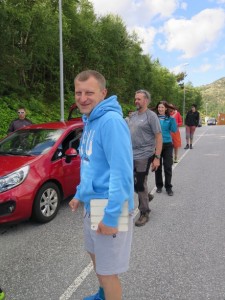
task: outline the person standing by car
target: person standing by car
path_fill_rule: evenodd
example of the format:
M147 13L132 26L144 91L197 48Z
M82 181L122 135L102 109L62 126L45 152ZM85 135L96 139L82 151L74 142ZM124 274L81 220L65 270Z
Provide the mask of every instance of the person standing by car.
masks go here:
M188 112L185 119L186 137L186 147L185 145L184 149L193 149L193 145L192 147L194 135L196 128L198 125L200 116L198 111L197 110L197 106L196 104L192 104L191 108Z
M148 189L147 182L150 165L152 164L152 171L156 171L159 166L160 162L160 156L162 148L162 137L160 124L156 114L152 111L147 108L149 104L151 99L150 93L145 90L138 90L135 94L135 103L137 111L132 114L129 121L128 125L130 129L132 141L133 150L134 168L134 174L135 190L138 194L139 206L140 215L138 219L134 224L139 227L145 225L149 220L149 215L150 211L149 204L149 200L152 200L153 197L154 196L148 193Z
M179 149L181 146L181 137L179 127L182 126L183 122L181 115L177 109L176 108L176 107L171 104L169 104L171 108L169 108L170 116L173 116L171 117L175 118L177 126L177 130L174 134L174 132L171 132L172 139L173 143L174 160L173 161L174 163L178 163L178 153Z
M79 148L81 160L81 180L74 197L69 204L73 212L76 211L80 202L84 202L84 232L85 248L90 255L98 278L100 287L97 293L84 298L83 300L122 300L122 289L118 274L127 271L129 265L129 261L131 246L133 223L132 213L134 208L134 194L132 148L131 140L129 130L125 120L123 119L122 110L115 95L105 99L107 94L106 81L103 75L93 70L88 70L82 72L77 75L74 81L75 85L75 99L80 112L83 113L84 129ZM91 230L90 217L90 203L91 199L103 199L108 198L108 203L104 210L103 220L98 224L97 231ZM127 200L130 213L128 231L124 232L118 232L118 224L122 209Z
M164 169L165 181L164 185L169 196L173 196L172 186L171 182L172 178L173 153L173 145L172 141L171 132L175 132L177 131L177 127L176 122L174 118L170 116L169 109L170 108L167 102L165 101L161 101L157 103L156 109L162 130L163 142L163 144L159 168L155 171L155 178L157 190L156 189L157 194L162 192L163 185L162 166L162 164Z
M24 107L20 107L17 112L18 116L18 118L12 121L10 125L9 126L8 130L8 134L17 130L21 128L32 124L32 122L28 119L26 117L26 111Z

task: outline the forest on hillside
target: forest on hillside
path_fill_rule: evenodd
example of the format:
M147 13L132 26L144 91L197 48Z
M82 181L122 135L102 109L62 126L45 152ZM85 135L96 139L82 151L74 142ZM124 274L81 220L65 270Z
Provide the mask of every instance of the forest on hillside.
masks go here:
M183 84L186 73L175 75L161 65L158 60L152 60L151 56L143 53L141 46L141 42L135 32L130 34L120 17L111 14L100 17L96 16L92 4L87 0L63 0L62 15L64 74L64 87L65 115L67 115L68 107L74 102L73 81L76 74L85 69L95 69L106 76L109 95L116 94L123 108L125 116L133 106L134 91L143 87L151 92L153 107L159 100L165 100L176 105L182 112L184 95ZM0 81L1 112L3 121L0 131L0 137L4 135L9 122L14 118L18 105L24 105L27 109L30 117L34 123L56 120L60 118L60 81L59 46L59 0L0 0L0 66L1 70ZM201 104L201 94L198 88L194 88L191 83L187 83L186 89L185 112L189 109L191 104L196 103L200 108Z
M215 81L210 84L199 87L202 97L202 109L203 113L209 117L211 117L218 118L218 114L221 113L225 113L225 77L224 77Z

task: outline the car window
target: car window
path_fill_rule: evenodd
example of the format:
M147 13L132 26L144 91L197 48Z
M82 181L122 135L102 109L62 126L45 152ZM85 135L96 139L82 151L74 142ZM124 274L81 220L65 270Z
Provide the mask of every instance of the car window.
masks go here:
M54 155L52 159L53 160L58 159L64 156L67 149L72 148L76 149L76 150L79 154L79 149L80 140L83 130L83 128L77 128L68 134L59 146Z
M20 130L15 132L7 137L7 138L0 142L0 153L8 155L38 155L43 154L48 152L58 139L61 135L63 131L62 129L58 130L52 129L31 129L29 130Z
M77 129L73 131L66 137L62 143L63 150L65 151L69 148L73 148L77 150L78 152L78 148L79 146L80 140L83 130L84 129L81 128Z
M74 103L70 108L68 117L68 121L71 120L78 119L76 118L81 118L82 115L77 107L76 103L75 105Z

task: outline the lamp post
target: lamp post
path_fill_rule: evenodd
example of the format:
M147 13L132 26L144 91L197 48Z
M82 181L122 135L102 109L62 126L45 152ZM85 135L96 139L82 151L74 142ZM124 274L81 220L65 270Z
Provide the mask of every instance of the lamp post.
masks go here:
M63 1L59 0L59 32L60 50L60 54L59 52L60 60L60 107L61 117L61 121L64 121L64 89L63 72L63 50L62 33L62 2Z
M186 102L185 95L186 97L185 92L185 83L183 86L183 125L185 125L185 100Z
M206 116L207 118L207 113L208 103L206 103Z
M185 125L185 106L186 98L185 83L185 77L184 75L183 84L183 125ZM186 63L181 66L184 67L185 67L189 65L189 63Z

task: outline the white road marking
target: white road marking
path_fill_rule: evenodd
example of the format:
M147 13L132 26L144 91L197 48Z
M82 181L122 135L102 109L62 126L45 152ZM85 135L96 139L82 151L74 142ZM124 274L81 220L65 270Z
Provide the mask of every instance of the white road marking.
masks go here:
M91 272L93 270L93 266L92 261L81 273L67 289L60 297L59 300L68 300L82 283L85 279Z

